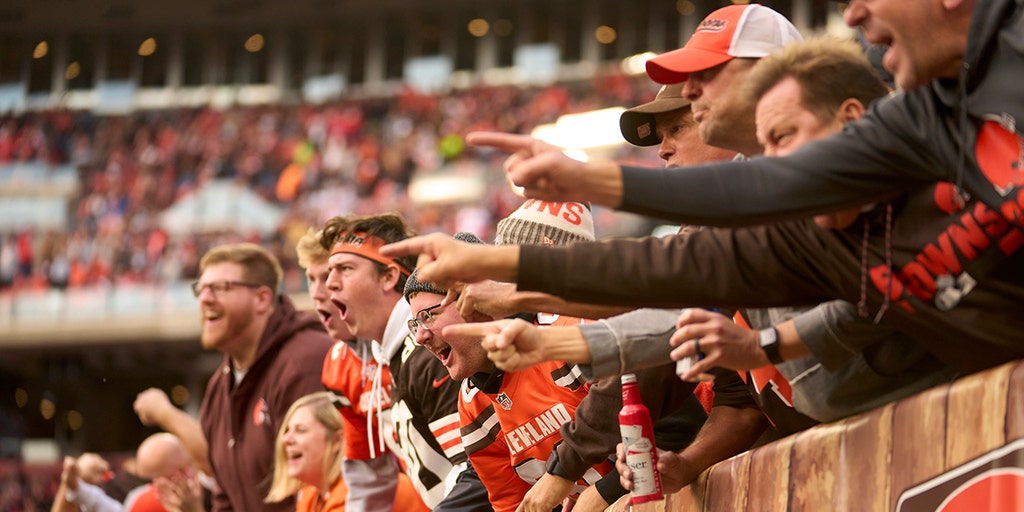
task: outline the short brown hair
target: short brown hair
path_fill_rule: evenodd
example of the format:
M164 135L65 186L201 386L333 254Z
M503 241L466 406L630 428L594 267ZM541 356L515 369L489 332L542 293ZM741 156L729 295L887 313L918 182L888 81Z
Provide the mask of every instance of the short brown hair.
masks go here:
M243 280L254 283L269 287L276 296L279 292L279 288L282 280L283 272L281 265L277 258L264 248L252 243L240 243L217 246L209 250L200 260L200 273L212 265L222 263L234 263L240 265L243 269Z
M416 235L400 214L392 213L387 213L368 215L360 215L352 214L334 217L328 220L323 227L320 242L323 249L329 253L342 237L355 233L364 233L368 236L377 237L388 243L394 243ZM401 274L395 288L399 293L403 292L407 277L415 268L416 256L410 255L393 258L396 263L407 271ZM387 267L383 264L374 262L379 273L383 273Z
M755 103L768 91L787 78L793 77L800 84L802 91L802 105L820 119L826 121L833 118L838 108L849 98L857 99L866 107L875 100L888 94L888 88L856 42L826 37L819 37L791 43L777 52L762 59L751 69L744 81L741 91L744 100Z

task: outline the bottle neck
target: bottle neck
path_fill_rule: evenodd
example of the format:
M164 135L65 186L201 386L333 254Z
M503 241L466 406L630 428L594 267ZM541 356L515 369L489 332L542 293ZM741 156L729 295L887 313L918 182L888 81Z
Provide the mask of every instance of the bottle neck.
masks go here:
M638 386L636 382L622 383L622 393L623 405L638 405L642 404L642 400L640 398Z

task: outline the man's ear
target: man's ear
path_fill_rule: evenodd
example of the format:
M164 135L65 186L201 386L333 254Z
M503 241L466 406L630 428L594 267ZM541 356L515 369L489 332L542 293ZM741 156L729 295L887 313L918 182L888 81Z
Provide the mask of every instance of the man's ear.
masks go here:
M401 272L397 264L388 264L385 270L381 275L381 283L382 289L386 291L394 289L398 282L401 274Z
M275 300L276 295L269 287L263 286L256 290L256 294L258 307L261 312L266 311L272 311L276 305Z
M863 115L866 109L864 105L858 100L853 98L849 98L842 103L839 108L837 114L844 124L847 123L859 120Z

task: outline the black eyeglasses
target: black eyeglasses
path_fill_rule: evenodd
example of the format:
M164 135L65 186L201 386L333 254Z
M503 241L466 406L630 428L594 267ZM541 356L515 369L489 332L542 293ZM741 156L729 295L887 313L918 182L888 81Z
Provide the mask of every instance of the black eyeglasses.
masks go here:
M408 320L407 325L414 338L415 337L420 326L429 331L435 322L435 318L431 311L440 307L440 303L433 306L421 310L412 318Z
M245 287L254 289L262 287L263 285L256 283L241 281L224 280L226 281L216 281L208 283L202 283L198 281L192 283L191 286L193 293L197 298L202 294L203 290L209 288L215 297L222 293L228 292L234 287Z

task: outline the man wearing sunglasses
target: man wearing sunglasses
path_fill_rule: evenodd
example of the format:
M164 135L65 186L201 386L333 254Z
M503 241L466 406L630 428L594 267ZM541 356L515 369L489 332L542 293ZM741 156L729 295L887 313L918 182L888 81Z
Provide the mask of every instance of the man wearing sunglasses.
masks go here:
M271 504L264 503L273 467L274 440L287 410L298 397L323 389L320 379L322 362L333 343L315 315L297 311L288 297L278 292L282 276L281 265L275 257L257 245L244 243L214 247L200 261L200 277L191 287L199 302L202 323L201 340L203 348L224 352L224 361L211 377L201 404L199 423L172 405L163 394L149 393L146 400L136 400L135 408L144 423L156 425L180 438L194 458L205 452L207 459L197 465L210 468L217 483L213 496L213 511L295 510L293 499Z

